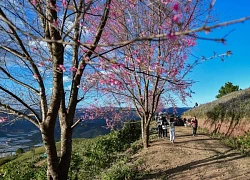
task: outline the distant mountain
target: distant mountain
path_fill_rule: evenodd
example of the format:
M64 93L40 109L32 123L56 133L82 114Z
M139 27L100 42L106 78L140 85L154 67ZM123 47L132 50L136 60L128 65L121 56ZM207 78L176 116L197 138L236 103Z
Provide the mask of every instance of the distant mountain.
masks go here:
M192 108L190 107L180 107L176 108L168 108L166 112L170 113L171 114L177 114L179 116L183 115L182 114Z
M106 128L106 122L105 118L95 118L97 119L89 120L85 120L80 123L74 128L73 133L73 137L78 138L92 138L97 136L106 134L110 132L110 131L111 130ZM13 123L8 123L8 121L5 123L0 123L0 137L6 136L6 134L16 134L21 132L24 133L28 133L34 130L38 130L38 128L30 122L26 120L18 120ZM124 120L138 120L138 118L134 111L132 111L132 112L124 114ZM75 115L75 119L81 118L86 110L87 109L77 109ZM56 123L55 136L56 140L59 140L60 136L60 127L59 122ZM33 134L33 139L41 139L41 136L39 132L38 134L34 135ZM107 113L103 115L106 117L113 115L108 112L104 111ZM115 110L120 113L123 113L119 107ZM6 114L0 113L0 117L4 117L7 116Z
M97 136L106 134L110 132L110 130L106 128L106 121L104 118L102 119L86 120L81 122L78 126L76 126L73 132L73 137L78 138L92 138ZM26 120L18 120L15 122L10 124L2 123L0 125L0 137L7 136L5 135L11 133L16 134L21 132L24 133L28 133L34 130L38 130L36 126ZM128 120L139 120L139 118L134 110L129 113L126 112L126 115L124 115L124 118ZM59 124L57 121L55 132L55 139L59 139L60 135L60 131ZM184 112L191 108L188 107L182 107L176 109L177 114L180 115ZM78 118L82 117L84 109L77 109L76 112L75 117ZM33 135L33 139L41 139L41 137L40 133ZM170 113L174 112L173 108L169 108L164 110ZM117 108L117 112L122 113L124 113L123 112L121 108ZM7 115L1 114L0 114L0 118L1 116L3 117ZM106 116L110 116L111 115L106 112Z

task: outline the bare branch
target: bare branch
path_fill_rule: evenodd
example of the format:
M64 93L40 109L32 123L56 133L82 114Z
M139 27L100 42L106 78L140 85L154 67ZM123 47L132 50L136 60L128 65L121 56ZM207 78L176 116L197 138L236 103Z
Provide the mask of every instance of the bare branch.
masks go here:
M10 75L6 70L1 67L0 66L0 70L4 72L5 75L6 73L6 76L10 78L10 79L18 84L22 85L22 86L27 88L31 90L37 94L39 95L39 91L35 89L29 85L25 83L18 80L12 76L11 77L11 73Z
M13 97L14 98L25 107L31 111L34 115L38 122L41 122L41 120L37 113L31 108L30 107L29 105L28 105L20 98L13 93L6 89L1 86L0 87L1 91L2 90Z
M4 108L5 110L21 118L21 117L25 118L25 119L30 121L31 122L36 126L39 128L39 125L37 121L35 120L30 116L29 116L26 114L20 111L14 109L7 105L0 102L0 107Z

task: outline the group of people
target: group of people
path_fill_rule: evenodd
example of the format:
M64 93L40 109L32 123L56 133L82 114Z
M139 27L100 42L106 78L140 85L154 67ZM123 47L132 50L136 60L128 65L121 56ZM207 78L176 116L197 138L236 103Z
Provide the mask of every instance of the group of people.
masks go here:
M174 117L168 117L167 114L159 113L159 116L156 116L157 125L158 133L158 138L165 138L167 137L168 127L169 125L169 132L170 140L173 144L174 143L175 137L175 130L174 121Z
M169 125L169 134L170 140L173 144L175 140L175 125L174 123L176 119L176 117L172 116L168 116L165 112L165 114L160 112L158 116L155 116L155 119L157 123L158 134L158 138L165 138L167 137L168 127ZM191 125L193 129L193 136L196 136L196 134L198 126L198 121L196 117L196 116L193 117L191 121Z

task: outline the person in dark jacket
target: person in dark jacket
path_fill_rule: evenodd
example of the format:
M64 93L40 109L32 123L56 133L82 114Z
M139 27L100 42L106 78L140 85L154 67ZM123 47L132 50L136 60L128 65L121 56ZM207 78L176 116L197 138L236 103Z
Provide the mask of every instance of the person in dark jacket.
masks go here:
M167 125L168 127L168 122L166 116L163 116L162 119L162 134L163 138L166 138L167 136L167 127L168 129Z
M161 138L162 136L163 131L162 128L162 114L160 111L159 116L157 116L157 120L156 118L157 122L158 136L158 138Z
M194 118L191 123L193 130L193 136L196 136L197 129L198 127L198 121L195 115Z

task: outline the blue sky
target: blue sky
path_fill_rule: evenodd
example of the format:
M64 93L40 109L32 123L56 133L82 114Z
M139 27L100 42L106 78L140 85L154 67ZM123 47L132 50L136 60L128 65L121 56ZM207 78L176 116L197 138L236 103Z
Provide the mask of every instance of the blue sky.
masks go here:
M250 21L245 22L237 24L226 27L215 29L209 34L201 33L200 32L199 36L212 38L220 38L224 36L229 32L235 30L226 37L226 45L219 43L210 41L198 40L197 45L194 49L193 52L194 55L200 57L202 56L209 57L213 56L214 52L217 54L221 54L227 52L225 51L231 50L233 54L229 57L225 58L225 60L223 63L219 58L208 60L197 66L193 70L188 77L198 82L193 85L192 90L196 93L193 94L191 99L187 100L187 106L194 106L195 102L202 104L216 100L215 96L217 95L220 88L222 86L227 82L231 82L235 85L239 85L240 88L243 89L250 87ZM250 0L237 0L239 1L231 0L219 0L215 2L215 7L216 18L218 18L219 22L222 22L239 18L247 16L250 16ZM179 106L184 106L186 105L179 104Z

